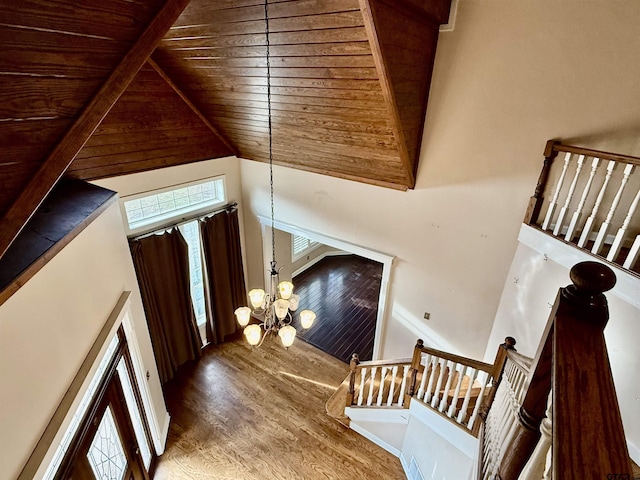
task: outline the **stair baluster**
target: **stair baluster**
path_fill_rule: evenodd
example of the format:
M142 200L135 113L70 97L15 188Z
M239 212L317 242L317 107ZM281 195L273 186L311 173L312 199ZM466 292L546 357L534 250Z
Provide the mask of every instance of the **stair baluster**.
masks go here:
M367 406L371 406L373 402L373 397L375 385L375 379L377 372L378 368L374 366L374 367L371 368L371 372L369 380L369 388L367 402Z
M607 190L608 185L616 165L615 161L611 160L608 163L604 180L593 207L592 211L585 224L577 246L583 248L586 244L593 229L593 225Z
M622 225L619 229L616 235L607 258L608 261L614 261L618 255L622 246L623 241L632 219L637 209L640 202L640 188L634 198L632 202L625 218Z
M629 178L634 169L634 164L626 164L623 174L623 177L619 188L613 200L605 221L602 223L591 252L598 255L602 248L612 220L614 216Z
M561 233L563 222L570 205L577 183L579 176L584 164L585 156L580 154L577 161L576 171L573 179L570 185L566 198L565 202L559 213L553 233L556 237Z
M461 369L458 373L458 381L456 385L451 404L447 413L447 417L448 416L452 418L455 418L457 405L462 384L465 375L468 367L464 365L460 365ZM472 385L468 385L468 389L471 389Z
M571 157L571 152L566 152L564 162L561 174L557 184L551 201L549 205L545 219L542 225L542 230L548 230L554 214L560 192L563 186L564 180L568 167Z
M401 408L404 404L404 397L408 378L410 373L410 369L411 369L410 365L405 365L403 368L403 377L400 391L398 400L398 404Z
M579 202L575 212L574 212L565 236L565 240L572 241L583 212L584 207L601 160L597 157L594 157L592 161L590 173L586 184L584 188Z

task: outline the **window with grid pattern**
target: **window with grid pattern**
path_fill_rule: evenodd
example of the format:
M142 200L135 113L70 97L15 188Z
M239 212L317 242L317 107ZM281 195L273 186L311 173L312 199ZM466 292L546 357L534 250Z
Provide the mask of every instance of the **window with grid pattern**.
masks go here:
M179 218L189 214L210 209L226 202L224 180L224 176L204 181L178 185L148 194L138 195L128 200L124 200L123 205L130 233L143 230L147 227L158 226L171 220Z
M319 244L318 242L311 240L303 236L293 234L292 237L292 262L297 260L318 246Z

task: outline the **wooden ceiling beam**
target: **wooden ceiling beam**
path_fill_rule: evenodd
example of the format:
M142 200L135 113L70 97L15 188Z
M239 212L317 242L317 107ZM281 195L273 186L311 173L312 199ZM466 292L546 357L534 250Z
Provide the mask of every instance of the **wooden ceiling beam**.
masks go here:
M39 169L6 212L0 224L0 259L6 251L47 195L69 167L75 157L147 60L160 41L188 4L190 0L168 0L137 40L62 139L52 151Z
M175 83L153 59L149 57L148 62L152 68L156 71L173 90L193 112L212 132L234 155L238 156L238 149L220 132L218 130L188 97Z
M424 17L439 25L447 23L450 15L451 3L450 1L416 0L379 0L382 2L394 8L401 9L412 14Z
M414 171L404 137L404 133L402 127L402 122L396 102L389 70L383 52L374 11L370 0L359 0L362 13L374 60L379 77L383 95L392 118L392 124L396 140L398 147L399 155L406 173L406 181L405 185L410 188L415 187L415 178Z
M447 20L451 0L403 0L391 2L387 0L359 0L364 22L385 101L391 118L395 138L398 145L398 153L406 174L406 187L413 188L415 184L430 85L438 36L438 22ZM420 13L413 12L420 6L424 7Z

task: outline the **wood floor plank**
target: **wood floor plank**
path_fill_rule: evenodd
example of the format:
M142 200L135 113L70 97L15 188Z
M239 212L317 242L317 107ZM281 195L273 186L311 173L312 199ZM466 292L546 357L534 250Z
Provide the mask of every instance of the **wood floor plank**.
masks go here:
M338 358L345 362L349 361L353 353L358 353L361 360L371 360L372 358L379 293L381 284L382 264L354 255L349 256L327 257L295 278L296 293L300 295L300 309L312 309L317 315L317 320L309 330L303 330L298 324L296 315L293 322L298 330L298 336L305 341Z
M165 453L159 458L154 479L214 480L231 479L245 480L296 479L405 479L404 473L398 459L327 415L324 405L347 375L348 368L345 364L310 345L299 341L286 351L277 340L269 338L260 348L251 348L242 340L207 348L198 363L185 366L165 388L165 396L172 419Z

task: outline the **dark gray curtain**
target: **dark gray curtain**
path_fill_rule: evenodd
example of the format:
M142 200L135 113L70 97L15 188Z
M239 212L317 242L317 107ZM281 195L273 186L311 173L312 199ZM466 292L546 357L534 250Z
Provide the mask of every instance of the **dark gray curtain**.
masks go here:
M208 285L208 319L206 327L207 341L213 344L221 343L233 337L240 331L234 313L236 308L247 304L247 299L242 260L237 208L231 208L205 219L200 222L204 262Z
M200 357L202 344L191 300L189 274L188 245L178 230L174 228L171 232L160 235L153 235L137 240L131 240L130 246L140 289L156 361L162 383L171 379L179 366L186 362Z

